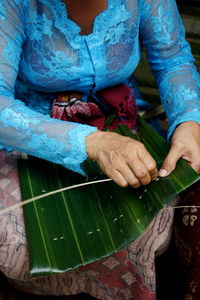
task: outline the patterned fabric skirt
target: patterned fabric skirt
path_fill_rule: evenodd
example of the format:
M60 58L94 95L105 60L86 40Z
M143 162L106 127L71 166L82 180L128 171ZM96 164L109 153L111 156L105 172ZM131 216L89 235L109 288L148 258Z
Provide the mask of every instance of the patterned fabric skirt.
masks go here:
M184 300L200 300L200 185L198 181L196 184L195 184L185 191L181 193L180 198L180 205L185 207L176 210L175 215L174 230L175 240L180 257L183 263L182 265L182 269L185 279Z
M0 271L6 275L14 286L26 292L41 295L71 295L81 293L87 293L94 297L105 300L121 300L130 299L141 300L156 299L155 286L155 256L162 253L168 245L170 240L172 230L173 214L174 210L171 205L167 208L162 210L154 219L144 234L121 250L111 256L101 260L62 274L33 278L29 275L29 268L27 248L27 243L22 208L14 209L0 217ZM1 150L0 155L0 210L20 201L21 198L17 168L17 161L19 157L19 153L15 152L7 153Z

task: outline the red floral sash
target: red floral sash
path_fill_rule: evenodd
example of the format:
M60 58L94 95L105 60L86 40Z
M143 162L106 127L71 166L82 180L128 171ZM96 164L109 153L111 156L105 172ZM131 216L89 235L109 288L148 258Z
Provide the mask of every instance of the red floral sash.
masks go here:
M109 115L112 115L113 117L107 129L114 130L119 124L124 124L128 126L131 130L135 128L136 124L137 115L137 111L138 111L135 99L135 95L131 89L124 84L119 84L119 85L101 90L92 96L88 96L88 101L83 103L82 98L82 94L78 92L63 92L54 100L51 113L51 118L56 118L62 120L86 124L97 127L98 129L103 130L105 126L105 122Z

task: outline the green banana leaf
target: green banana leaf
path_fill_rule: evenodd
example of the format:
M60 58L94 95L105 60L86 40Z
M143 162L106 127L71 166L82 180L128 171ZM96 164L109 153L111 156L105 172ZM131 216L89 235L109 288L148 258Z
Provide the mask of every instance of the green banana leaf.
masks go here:
M30 271L33 276L64 272L100 259L109 256L124 246L133 241L144 232L156 214L164 207L180 192L198 180L199 176L185 161L180 159L174 172L169 176L158 180L138 189L129 188L121 188L111 181L81 187L52 195L25 205L24 210L26 228L28 240L30 265ZM22 196L24 200L52 190L93 180L106 178L94 161L87 160L84 167L89 177L86 178L69 171L58 165L30 156L29 160L19 160L19 168ZM141 140L160 166L169 149L169 144L146 124L144 120L140 118L139 134L135 135L124 125L119 126L117 133Z

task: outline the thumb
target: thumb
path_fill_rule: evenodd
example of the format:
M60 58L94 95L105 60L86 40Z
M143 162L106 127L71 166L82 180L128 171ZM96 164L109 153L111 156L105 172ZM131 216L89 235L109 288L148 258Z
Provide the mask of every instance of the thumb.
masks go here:
M167 176L175 169L177 161L181 158L182 154L181 154L179 149L175 146L172 145L170 150L162 165L162 166L159 171L159 174L157 174L161 177L163 177Z

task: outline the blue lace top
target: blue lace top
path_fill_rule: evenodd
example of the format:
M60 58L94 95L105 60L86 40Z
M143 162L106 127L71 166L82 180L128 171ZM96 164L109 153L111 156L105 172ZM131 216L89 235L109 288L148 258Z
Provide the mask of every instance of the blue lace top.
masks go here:
M108 8L95 18L92 34L80 36L80 28L68 18L66 5L60 0L1 0L0 5L0 144L2 148L19 150L57 163L77 172L82 173L81 163L86 159L85 137L97 129L90 126L56 120L49 117L50 106L57 93L64 90L78 90L83 92L86 96L100 89L127 81L136 68L140 60L142 46L146 48L149 62L159 88L161 98L170 122L169 136L178 124L184 121L194 120L200 123L200 84L199 75L195 68L189 45L185 40L183 27L176 7L175 0L108 0Z

